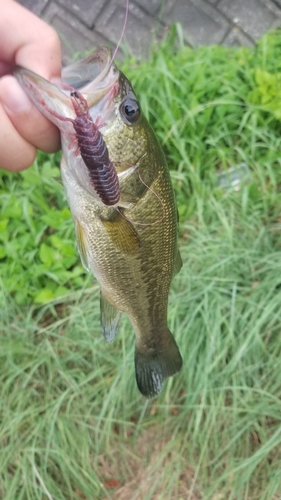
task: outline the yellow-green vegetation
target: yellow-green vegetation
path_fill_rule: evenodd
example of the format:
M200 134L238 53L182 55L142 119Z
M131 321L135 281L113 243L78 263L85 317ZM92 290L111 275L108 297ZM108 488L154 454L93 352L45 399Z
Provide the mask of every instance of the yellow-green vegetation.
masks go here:
M0 498L7 500L91 500L107 498L137 500L224 499L277 500L281 498L281 188L281 133L280 115L281 33L277 31L264 36L255 49L217 47L183 48L175 32L147 62L125 61L124 71L130 79L167 155L176 192L180 215L180 244L184 265L174 281L170 296L169 323L182 353L184 367L180 374L168 381L158 399L147 402L138 394L134 378L134 338L127 320L113 345L106 344L100 332L98 287L82 269L75 249L73 228L61 185L52 178L58 176L57 158L39 154L35 167L21 174L0 173L1 342L0 357Z

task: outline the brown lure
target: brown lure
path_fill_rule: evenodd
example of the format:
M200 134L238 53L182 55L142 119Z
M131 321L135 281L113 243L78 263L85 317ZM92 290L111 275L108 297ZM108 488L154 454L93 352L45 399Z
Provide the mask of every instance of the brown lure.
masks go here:
M79 91L73 90L70 94L71 101L76 115L75 119L71 120L76 133L76 137L81 156L85 164L88 169L91 182L95 190L104 204L108 206L116 205L120 198L120 191L118 175L110 158L106 144L99 130L98 126L94 123L90 114L88 104L86 100ZM126 0L126 8L124 22L122 32L110 62L110 67L113 62L124 35L127 23L129 7L129 0Z
M88 169L91 182L95 190L103 203L108 206L115 205L119 200L120 196L120 192L118 176L114 166L110 159L106 144L98 127L93 121L89 111L88 104L86 100L81 93L76 90L70 93L72 104L77 117L72 121L75 132L79 150L82 158L85 164Z

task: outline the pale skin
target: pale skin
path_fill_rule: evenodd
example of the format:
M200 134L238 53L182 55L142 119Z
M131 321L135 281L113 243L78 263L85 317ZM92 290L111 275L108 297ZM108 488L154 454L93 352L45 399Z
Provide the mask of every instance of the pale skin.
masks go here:
M41 114L28 98L12 74L14 66L21 66L31 70L50 81L56 82L60 78L61 66L61 45L57 34L52 28L13 0L1 0L0 31L0 167L12 171L19 171L31 166L36 156L37 149L50 153L60 149L60 138L58 129Z

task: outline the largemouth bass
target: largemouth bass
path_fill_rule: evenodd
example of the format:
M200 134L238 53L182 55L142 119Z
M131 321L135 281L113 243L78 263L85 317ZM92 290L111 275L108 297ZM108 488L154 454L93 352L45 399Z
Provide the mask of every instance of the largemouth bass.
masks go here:
M17 67L15 74L23 88L40 111L60 129L62 146L61 176L75 224L78 248L84 267L93 273L100 285L101 328L106 340L112 343L118 331L121 312L127 313L135 332L135 369L138 388L144 396L150 398L158 395L166 378L175 374L181 369L182 359L177 345L167 325L168 294L172 278L182 265L177 243L178 224L176 203L169 173L164 155L153 131L142 113L136 96L130 83L112 61L110 51L103 47L94 52L91 56L64 69L62 73L62 87L54 85L28 70Z

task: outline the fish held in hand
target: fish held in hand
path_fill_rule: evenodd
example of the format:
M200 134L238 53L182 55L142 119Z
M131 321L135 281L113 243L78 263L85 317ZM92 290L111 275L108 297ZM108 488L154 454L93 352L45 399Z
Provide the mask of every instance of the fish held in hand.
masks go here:
M138 388L145 397L151 398L158 395L166 378L175 374L181 369L182 359L177 345L167 325L168 294L172 278L182 265L177 245L178 227L177 211L174 194L168 169L163 153L153 131L142 113L136 96L130 83L114 64L109 50L102 47L83 60L63 69L61 87L54 85L28 70L19 67L14 73L31 99L43 114L60 128L62 147L61 175L75 224L78 248L84 267L93 273L100 285L101 329L106 340L112 343L118 331L121 313L125 311L131 322L136 335L135 368Z

